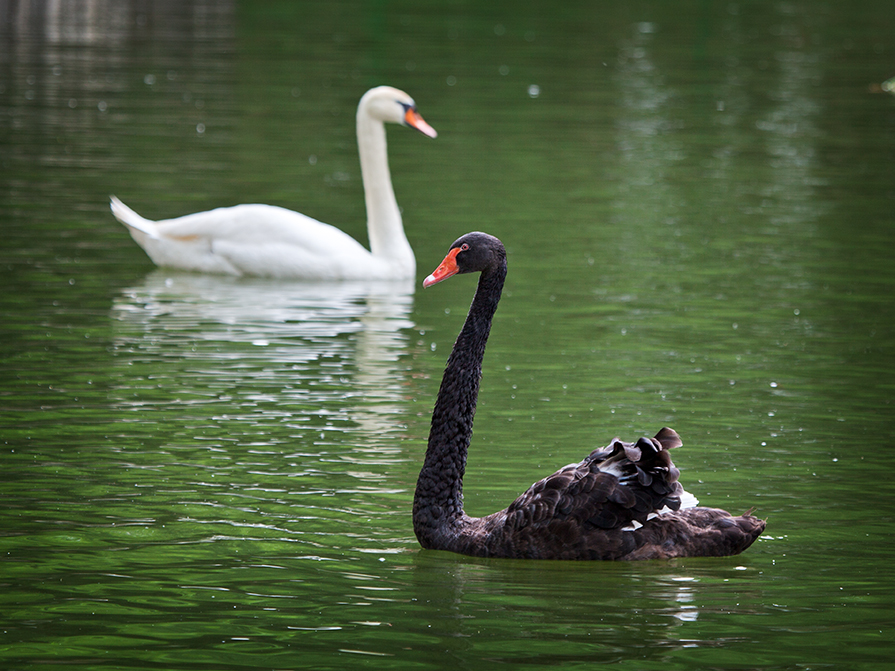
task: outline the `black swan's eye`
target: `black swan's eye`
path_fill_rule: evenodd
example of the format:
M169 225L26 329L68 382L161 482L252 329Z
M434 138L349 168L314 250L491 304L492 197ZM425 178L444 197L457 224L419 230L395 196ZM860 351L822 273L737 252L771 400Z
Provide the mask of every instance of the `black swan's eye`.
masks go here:
M460 248L460 251L465 251L469 249L469 245L465 243L463 243Z

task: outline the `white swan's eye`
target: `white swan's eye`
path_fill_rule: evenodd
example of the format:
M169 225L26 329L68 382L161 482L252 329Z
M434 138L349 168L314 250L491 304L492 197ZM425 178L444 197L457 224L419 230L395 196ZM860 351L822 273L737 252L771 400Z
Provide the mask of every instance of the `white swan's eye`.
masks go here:
M461 245L460 250L461 251L465 251L469 249L469 245L465 243Z

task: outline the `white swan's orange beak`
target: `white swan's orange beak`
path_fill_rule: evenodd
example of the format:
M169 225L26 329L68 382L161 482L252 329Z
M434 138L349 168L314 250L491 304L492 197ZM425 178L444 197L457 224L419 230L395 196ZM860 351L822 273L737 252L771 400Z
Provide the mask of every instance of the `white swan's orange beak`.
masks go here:
M437 133L422 117L414 107L408 107L404 117L404 120L407 125L418 130L430 138L437 138Z
M434 272L427 277L423 283L424 289L432 285L442 281L458 273L459 269L456 262L456 256L461 250L459 246L450 250L448 254Z

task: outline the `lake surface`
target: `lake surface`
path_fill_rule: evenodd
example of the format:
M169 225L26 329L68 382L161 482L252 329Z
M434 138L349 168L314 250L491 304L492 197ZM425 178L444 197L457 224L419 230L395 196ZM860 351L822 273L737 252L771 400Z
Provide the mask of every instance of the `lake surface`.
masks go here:
M452 3L0 2L0 357L0 666L9 669L489 668L756 669L881 669L895 656L893 625L895 491L891 442L895 364L895 178L895 100L883 84L895 74L895 15L888 0L860 3L663 3L463 4ZM409 513L441 371L472 296L475 280L465 276L423 291L420 284L458 236L472 229L497 234L508 248L510 271L488 349L465 490L467 511L478 516L504 507L531 483L619 435L629 440L672 425L685 442L673 455L684 484L704 504L768 518L767 533L740 557L623 564L482 560L419 550ZM389 127L390 167L420 276L408 285L311 284L193 275L156 269L108 210L109 193L154 220L247 201L284 205L338 226L366 244L365 216L354 132L356 102L367 88L386 82L410 92L439 138Z

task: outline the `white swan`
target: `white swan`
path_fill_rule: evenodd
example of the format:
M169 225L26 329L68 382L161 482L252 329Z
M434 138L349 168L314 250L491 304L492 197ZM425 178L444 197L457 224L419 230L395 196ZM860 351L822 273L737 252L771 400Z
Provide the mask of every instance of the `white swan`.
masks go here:
M370 90L361 98L357 112L357 136L365 198L370 251L342 231L302 214L279 207L259 204L238 205L156 222L144 219L112 195L111 209L115 217L128 228L132 236L156 265L200 272L315 280L385 280L414 278L416 269L415 258L404 232L401 214L394 194L388 164L385 122L407 125L434 139L438 133L418 114L413 98L393 87L381 86Z

